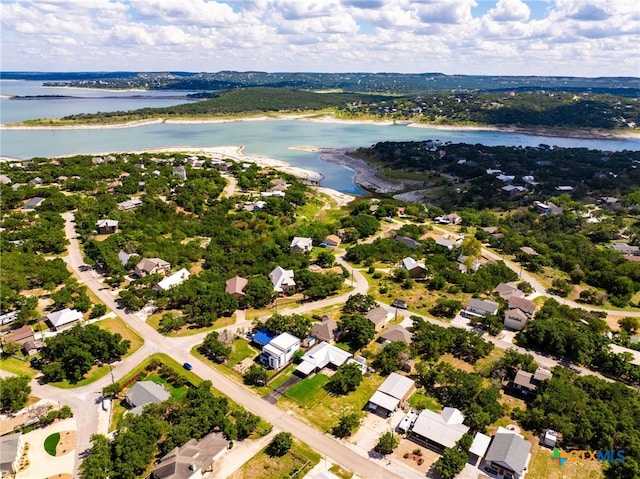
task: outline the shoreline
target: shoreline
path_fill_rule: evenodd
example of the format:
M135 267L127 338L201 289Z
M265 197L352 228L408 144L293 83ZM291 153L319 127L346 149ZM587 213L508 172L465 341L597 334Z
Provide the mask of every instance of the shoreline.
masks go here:
M357 124L379 126L401 126L446 131L488 131L554 138L561 138L603 140L611 140L640 139L640 131L627 132L614 130L589 129L559 130L547 127L531 127L527 128L512 126L474 125L440 125L416 122L411 120L345 119L337 118L332 115L321 115L313 113L297 114L266 115L219 118L184 119L158 118L109 124L84 124L55 126L51 125L24 125L17 123L10 124L4 123L0 124L0 130L27 130L31 129L40 130L72 129L83 130L131 128L163 123L170 124L211 124L260 121L304 121L317 123L340 124Z

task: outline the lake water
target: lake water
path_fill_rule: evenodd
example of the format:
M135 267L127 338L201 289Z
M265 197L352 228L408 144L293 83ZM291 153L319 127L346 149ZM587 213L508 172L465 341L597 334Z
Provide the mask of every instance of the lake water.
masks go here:
M541 144L609 150L640 150L640 139L606 140L589 140L549 137L490 131L446 130L408 127L403 125L336 124L286 120L198 124L155 124L132 128L82 130L0 130L0 154L6 157L21 158L42 157L166 147L205 147L225 145L244 145L246 153L266 156L285 161L293 165L319 172L325 176L322 185L345 192L356 193L361 192L353 183L353 171L342 166L321 161L318 154L288 149L292 146L339 147L367 147L380 141L419 141L428 139L476 144L536 146ZM71 113L126 110L151 106L165 106L184 102L184 100L160 98L186 92L109 92L60 88L41 88L41 82L19 81L0 81L1 95L83 95L81 99L33 100L10 100L3 98L0 102L2 123L47 117L60 117ZM143 98L127 98L133 94L141 94Z

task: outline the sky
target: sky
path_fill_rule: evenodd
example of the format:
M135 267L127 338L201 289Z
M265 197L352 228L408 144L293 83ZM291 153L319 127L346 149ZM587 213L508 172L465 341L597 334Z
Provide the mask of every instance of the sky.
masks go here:
M6 71L172 71L215 72L220 70L287 72L439 72L447 74L576 76L640 76L640 0L128 0L0 0L0 69Z

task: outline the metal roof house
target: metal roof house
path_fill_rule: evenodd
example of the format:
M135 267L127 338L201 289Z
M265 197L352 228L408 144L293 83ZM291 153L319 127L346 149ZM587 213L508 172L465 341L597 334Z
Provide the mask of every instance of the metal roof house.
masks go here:
M368 408L372 411L385 416L389 415L394 411L405 401L406 401L415 389L415 382L409 378L396 373L391 373L370 398L368 404Z
M50 313L46 316L48 320L56 331L60 331L71 327L83 319L83 315L80 311L73 309L65 308L65 309Z
M337 368L346 362L352 355L351 353L325 342L321 342L305 353L302 357L302 362L296 367L296 372L305 376L315 371L320 370L330 365Z
M279 266L275 268L269 274L269 278L273 284L274 290L278 293L294 289L296 286L294 279L294 274L293 270L286 270Z
M411 430L410 435L411 439L417 442L433 446L441 450L455 446L455 444L470 428L462 424L465 417L457 408L445 407L440 414L434 412L427 409L423 410L418 416Z

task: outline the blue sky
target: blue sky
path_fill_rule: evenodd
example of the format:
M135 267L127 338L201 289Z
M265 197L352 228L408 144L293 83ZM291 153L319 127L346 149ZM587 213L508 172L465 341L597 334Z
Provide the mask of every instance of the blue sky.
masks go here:
M78 71L133 70L159 71L166 70L205 71L234 70L294 71L355 71L440 72L451 74L555 75L572 76L640 76L640 2L636 0L228 0L40 0L22 1L0 0L1 69L7 70Z

